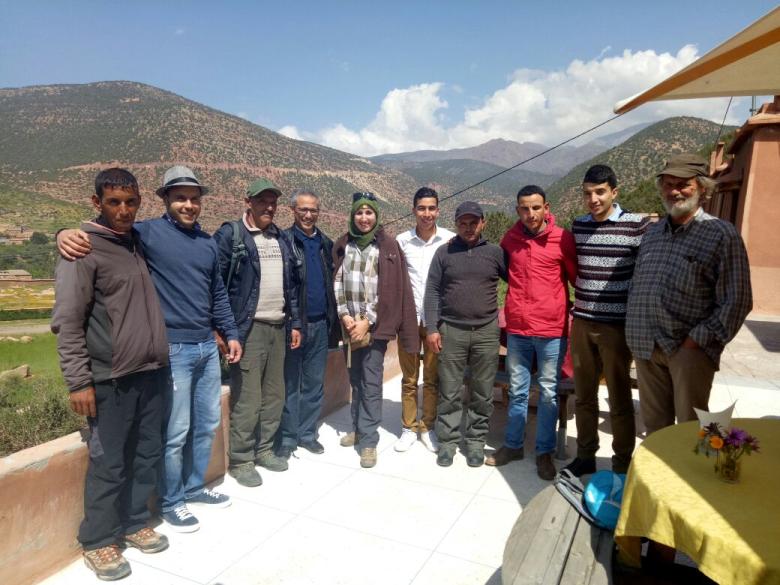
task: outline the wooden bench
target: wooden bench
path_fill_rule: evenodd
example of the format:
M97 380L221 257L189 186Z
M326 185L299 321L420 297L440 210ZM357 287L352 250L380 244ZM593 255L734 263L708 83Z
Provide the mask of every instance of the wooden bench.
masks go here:
M558 492L552 484L535 496L521 514L515 524L505 546L502 570L502 584L509 585L602 585L612 584L612 557L614 541L611 533L591 526Z

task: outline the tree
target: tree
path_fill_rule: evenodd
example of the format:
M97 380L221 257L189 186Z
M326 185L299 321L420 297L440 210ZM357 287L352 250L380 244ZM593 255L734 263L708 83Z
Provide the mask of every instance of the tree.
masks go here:
M43 233L35 231L32 235L30 239L30 243L38 245L42 244L46 245L49 241L47 236Z
M515 220L505 213L499 211L495 212L489 212L485 217L486 224L482 234L485 239L495 244L499 244L504 235L514 224Z

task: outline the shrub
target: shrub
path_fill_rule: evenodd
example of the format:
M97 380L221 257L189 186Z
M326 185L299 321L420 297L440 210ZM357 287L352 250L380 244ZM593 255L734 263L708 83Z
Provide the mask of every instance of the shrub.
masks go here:
M13 376L0 381L0 457L49 441L76 431L84 425L84 419L71 411L67 393L60 380L50 377L33 378L29 380Z

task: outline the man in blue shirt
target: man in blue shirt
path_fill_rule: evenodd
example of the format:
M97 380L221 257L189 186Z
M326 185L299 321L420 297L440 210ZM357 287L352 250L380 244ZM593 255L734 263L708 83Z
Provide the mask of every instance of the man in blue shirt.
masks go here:
M335 347L339 344L333 332L340 332L333 286L332 241L316 225L320 210L320 199L313 191L300 189L291 194L290 205L294 219L294 225L283 232L289 243L294 256L297 275L298 301L302 331L302 342L299 348L288 350L285 359L285 376L286 398L278 440L279 444L278 451L279 456L286 458L299 446L315 454L323 454L324 448L318 440L317 425L321 411L324 392L324 381L329 345Z
M220 274L217 248L210 236L202 231L197 221L202 209L201 198L207 192L189 168L178 165L166 170L162 186L155 192L164 200L166 212L162 217L137 223L133 226L140 235L147 264L153 279L165 320L169 346L170 380L164 399L164 449L158 489L163 520L178 532L192 532L199 528L199 520L188 510L188 504L204 504L220 508L230 505L229 497L204 487L206 471L216 430L219 425L221 412L219 355L213 333L215 327L228 341L228 362L239 362L241 351L236 326ZM87 235L79 230L65 230L57 235L60 252L67 260L82 256L91 251Z

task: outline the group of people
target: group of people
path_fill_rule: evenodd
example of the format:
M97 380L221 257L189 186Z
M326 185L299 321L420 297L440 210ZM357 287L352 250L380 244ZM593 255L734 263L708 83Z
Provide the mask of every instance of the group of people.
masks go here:
M377 197L368 191L353 194L347 232L334 243L317 226L321 199L311 190L295 190L289 198L295 224L283 231L273 222L282 192L268 179L260 178L247 187L245 214L208 236L197 223L207 189L187 166L169 168L156 192L166 206L162 218L135 222L141 199L136 178L126 170L112 167L97 174L92 200L97 219L59 233L53 330L57 335L61 365L74 411L87 417L90 433L83 520L78 535L87 565L102 579L118 579L131 573L121 547L125 545L153 554L168 547L167 538L149 527L147 501L156 488L162 520L176 531L189 532L200 528L191 507L231 505L228 496L205 486L205 476L221 414L220 353L230 368L229 474L246 488L263 484L258 468L284 472L295 449L324 453L317 431L328 352L342 341L352 392L352 430L341 437L340 446L356 448L362 468L376 465L382 409L383 365L388 343L396 338L402 375L402 431L394 450L407 452L418 440L436 455L438 466L451 466L459 446L469 466L501 465L523 458L530 383L535 374L539 387L535 448L537 474L545 480L553 480L559 373L570 339L576 395L577 457L566 467L578 477L596 470L599 382L606 378L613 436L613 471L627 471L636 437L629 371L632 356L637 365L642 416L648 432L694 417L693 407L705 409L721 351L740 327L752 305L745 247L733 225L706 214L700 207L715 187L704 161L694 154L671 157L657 179L667 217L654 225L645 216L620 209L616 174L604 164L589 168L581 186L588 214L576 219L570 232L557 225L542 187L525 185L516 195L517 222L497 245L484 240L485 216L479 203L466 200L455 209L455 233L437 225L440 198L435 190L423 186L412 199L415 227L394 237L383 229ZM508 282L505 306L509 403L504 445L486 457L485 448L500 346L498 280ZM469 397L464 415L462 386L467 369ZM422 406L417 398L420 369L423 377Z

